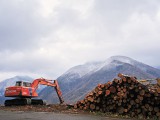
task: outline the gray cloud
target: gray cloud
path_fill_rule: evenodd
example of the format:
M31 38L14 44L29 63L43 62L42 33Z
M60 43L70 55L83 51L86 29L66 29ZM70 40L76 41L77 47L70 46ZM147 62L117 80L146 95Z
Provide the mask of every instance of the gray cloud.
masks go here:
M36 14L36 10L38 6L38 3L29 1L18 1L20 0L14 1L11 0L7 1L1 0L0 3L0 17L1 15L0 24L0 38L1 42L0 46L0 50L21 50L25 49L32 48L36 47L38 45L39 39L49 32L50 24L47 19L44 19L40 14L39 16L37 12Z
M3 78L9 74L27 74L39 76L57 77L71 67L78 64L82 64L87 61L104 60L113 55L123 55L131 57L154 66L159 66L159 61L160 57L157 55L157 51L160 51L159 45L160 19L160 6L158 0L142 0L138 1L118 0L79 0L78 2L73 0L45 0L47 1L39 0L18 0L14 1L10 0L8 1L0 0L0 77L4 77ZM5 76L1 75L5 73Z

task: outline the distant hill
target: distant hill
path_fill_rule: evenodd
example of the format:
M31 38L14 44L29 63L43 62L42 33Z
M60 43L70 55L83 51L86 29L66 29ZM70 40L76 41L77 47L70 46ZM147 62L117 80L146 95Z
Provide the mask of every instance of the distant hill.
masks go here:
M160 69L160 66L157 66L159 67L155 67L158 69Z
M150 66L137 61L131 58L123 56L112 56L105 61L95 62L89 62L85 64L76 66L70 69L59 77L58 78L59 83L62 90L63 95L64 99L67 103L72 103L84 98L85 95L90 91L99 83L106 83L106 82L111 80L116 77L118 73L128 74L129 75L138 77L140 79L154 79L158 77L160 77L160 70ZM58 102L58 100L57 96L54 91L53 93L53 88L47 87L42 90L39 94L41 98L46 99L49 103Z

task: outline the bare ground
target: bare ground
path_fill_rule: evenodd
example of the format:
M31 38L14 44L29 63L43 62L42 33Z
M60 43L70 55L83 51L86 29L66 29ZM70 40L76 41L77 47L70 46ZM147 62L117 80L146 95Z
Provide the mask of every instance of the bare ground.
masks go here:
M53 105L43 105L45 106L40 105L32 106L34 105L22 106L11 106L7 107L3 106L0 106L0 119L5 120L19 120L24 119L37 120L64 120L62 119L69 120L127 120L125 119L134 120L126 116L120 116L113 114L115 115L108 113L103 114L101 113L96 113L88 111L78 110L80 109L74 109L73 106L69 105L61 105L55 104ZM55 119L52 119L53 118Z

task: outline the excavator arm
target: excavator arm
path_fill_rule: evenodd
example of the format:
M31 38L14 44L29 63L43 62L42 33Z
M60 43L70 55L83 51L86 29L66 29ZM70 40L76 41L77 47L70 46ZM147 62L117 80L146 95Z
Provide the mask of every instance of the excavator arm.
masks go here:
M42 78L38 78L40 79L36 79L32 82L31 87L35 89L34 90L33 92L36 92L37 89L39 84L49 86L54 87L58 96L59 100L61 104L65 102L64 101L62 97L62 92L61 91L57 80L49 80ZM55 81L53 83L50 81Z

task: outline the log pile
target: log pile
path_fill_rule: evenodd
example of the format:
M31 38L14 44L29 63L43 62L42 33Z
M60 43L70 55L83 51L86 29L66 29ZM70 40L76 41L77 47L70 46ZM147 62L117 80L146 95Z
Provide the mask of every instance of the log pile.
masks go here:
M84 100L78 101L74 106L75 108L79 108L85 110L95 111L106 112L117 113L121 115L128 115L132 117L155 118L160 119L160 94L159 87L152 89L138 82L136 77L132 77L125 75L121 74L117 74L120 79L115 78L112 82L108 82L104 84L98 84L98 85L94 90L87 94Z

